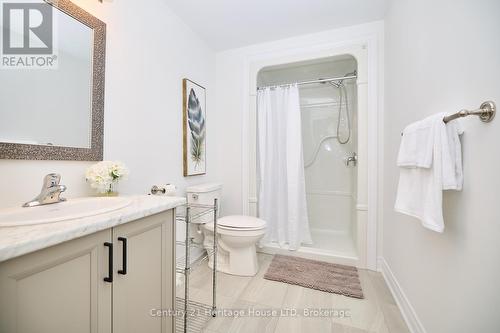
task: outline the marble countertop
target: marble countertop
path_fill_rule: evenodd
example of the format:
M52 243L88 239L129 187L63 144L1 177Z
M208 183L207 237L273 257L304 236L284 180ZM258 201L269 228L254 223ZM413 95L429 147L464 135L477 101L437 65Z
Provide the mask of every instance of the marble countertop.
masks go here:
M122 224L165 211L176 207L185 204L186 199L181 197L155 196L134 196L130 205L118 210L103 214L64 221L44 224L12 227L0 227L0 262L32 252L73 239L90 234Z

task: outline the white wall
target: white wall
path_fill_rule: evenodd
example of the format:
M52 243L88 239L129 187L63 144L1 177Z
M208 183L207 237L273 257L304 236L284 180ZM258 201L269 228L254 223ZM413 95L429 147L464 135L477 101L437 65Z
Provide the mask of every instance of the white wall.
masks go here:
M394 212L393 207L399 173L395 165L401 131L407 124L437 112L455 112L463 108L477 108L481 102L491 99L500 105L500 19L500 2L496 0L461 0L423 1L393 0L386 19L386 76L385 145L383 256L426 331L430 333L500 332L500 294L498 284L500 273L500 209L499 205L500 165L499 145L500 139L500 120L498 116L492 123L484 124L475 117L464 118L465 133L462 138L465 181L463 191L444 193L445 232L440 234L424 229L417 220Z
M129 179L118 188L123 194L146 193L153 184L171 182L183 189L185 185L209 181L214 179L217 143L215 136L217 117L214 105L215 55L183 22L170 11L162 0L149 0L143 3L129 0L100 3L96 0L75 0L74 2L105 22L107 26L106 82L105 101L105 133L104 158L108 160L121 160L132 170ZM62 183L68 186L66 197L82 196L91 193L84 179L84 171L93 162L29 161L0 160L0 207L19 205L37 195L40 189L43 175L50 172L62 173ZM182 177L182 91L181 82L183 77L187 77L207 87L207 175L188 178Z

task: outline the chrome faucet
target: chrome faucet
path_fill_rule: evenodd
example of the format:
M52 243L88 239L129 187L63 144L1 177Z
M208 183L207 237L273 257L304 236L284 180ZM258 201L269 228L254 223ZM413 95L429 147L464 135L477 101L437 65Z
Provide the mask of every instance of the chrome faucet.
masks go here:
M49 204L61 202L65 201L66 199L60 197L61 193L66 190L66 185L59 185L59 183L61 178L60 174L52 173L45 176L41 192L37 197L27 203L23 204L23 207L32 207Z
M349 166L351 162L352 162L355 167L357 164L357 155L354 151L352 154L352 155L346 158L346 166Z

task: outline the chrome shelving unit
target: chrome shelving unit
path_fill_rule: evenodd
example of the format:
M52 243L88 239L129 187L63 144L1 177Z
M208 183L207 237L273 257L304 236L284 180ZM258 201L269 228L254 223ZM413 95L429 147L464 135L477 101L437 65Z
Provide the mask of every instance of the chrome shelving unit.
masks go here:
M211 317L216 317L217 254L217 243L216 239L217 231L218 200L216 198L213 205L187 204L185 208L185 213L176 216L176 223L184 223L185 231L185 237L184 241L176 241L176 248L180 246L184 249L183 255L176 258L176 272L183 275L184 279L184 298L177 297L175 305L183 307L182 322L177 317L176 328L177 332L201 332L204 323ZM190 274L193 268L202 263L207 263L211 256L213 256L212 281L212 304L208 305L189 300L189 281ZM212 249L205 249L203 245L193 242L193 238L190 233L190 225L196 224L199 219L210 216L213 215L214 231L214 240ZM191 257L191 251L194 247L207 251L201 256L192 261Z

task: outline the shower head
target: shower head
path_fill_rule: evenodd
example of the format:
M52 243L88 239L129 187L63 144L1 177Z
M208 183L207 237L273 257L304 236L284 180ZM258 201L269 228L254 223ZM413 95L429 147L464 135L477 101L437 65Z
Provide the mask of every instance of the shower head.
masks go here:
M336 88L340 88L344 86L344 81L343 79L339 79L335 81L329 81L326 79L322 78L318 78L319 83L322 84L327 84L327 83L335 87ZM346 73L344 76L344 77L357 76L357 70L355 70L352 72Z
M337 81L338 82L334 81L330 81L329 84L337 88L339 88L343 86L343 81L341 80Z
M328 79L322 78L318 78L319 83L324 85L325 84L330 84L338 88L340 87L339 83L338 83L334 81L328 81Z
M338 82L332 81L330 83L331 85L337 87L335 88L340 88L344 86L344 81L345 80L341 79L337 81ZM343 76L346 77L353 76L357 76L357 70L353 70L355 71L347 73Z

